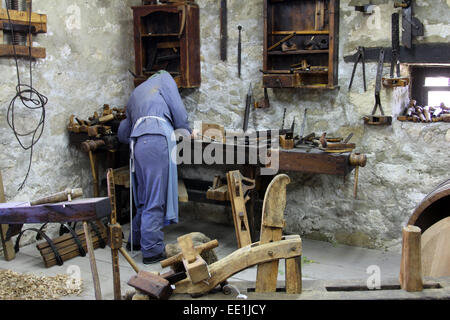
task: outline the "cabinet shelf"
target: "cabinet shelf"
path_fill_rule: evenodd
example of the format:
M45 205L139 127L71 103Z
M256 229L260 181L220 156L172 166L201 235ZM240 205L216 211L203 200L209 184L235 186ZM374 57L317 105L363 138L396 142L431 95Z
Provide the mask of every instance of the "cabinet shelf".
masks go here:
M337 88L338 80L338 54L339 24L339 0L295 0L289 1L275 0L264 0L264 28L263 67L263 88L296 88L319 89L332 89ZM300 63L311 66L322 66L326 70L299 70L290 72L291 66ZM288 45L293 47L297 50L287 51L282 51L280 47L282 41L289 41ZM272 52L267 50L277 45ZM295 36L289 38L294 32ZM313 48L317 50L308 50Z
M329 53L329 50L296 50L294 51L284 51L286 52L280 51L271 51L266 54L270 55L299 55L312 54Z
M199 37L200 39L199 10L198 5L190 2L182 3L168 3L162 4L133 6L134 43L135 51L135 74L134 85L137 86L161 69L171 74L179 88L196 88L201 86L200 48Z
M150 34L141 34L142 39L143 38L152 37L177 37L180 35L177 33L168 33L156 34L152 34L148 33Z
M289 35L293 33L296 33L296 35L329 35L329 31L327 30L292 30L290 31L273 31L268 34L271 35Z

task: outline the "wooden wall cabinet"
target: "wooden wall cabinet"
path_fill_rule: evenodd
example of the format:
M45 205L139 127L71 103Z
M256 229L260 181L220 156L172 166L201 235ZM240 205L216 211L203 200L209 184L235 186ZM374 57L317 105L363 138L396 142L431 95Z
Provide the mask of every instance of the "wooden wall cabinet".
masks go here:
M135 55L135 69L136 77L134 81L135 87L160 70L166 70L173 76L179 88L190 88L199 87L201 82L200 47L199 6L194 3L169 3L165 4L145 5L132 7L133 11Z
M264 35L263 68L263 88L292 88L333 89L337 87L338 81L338 47L339 15L339 0L264 0ZM288 36L291 36L283 49L281 45L273 47Z

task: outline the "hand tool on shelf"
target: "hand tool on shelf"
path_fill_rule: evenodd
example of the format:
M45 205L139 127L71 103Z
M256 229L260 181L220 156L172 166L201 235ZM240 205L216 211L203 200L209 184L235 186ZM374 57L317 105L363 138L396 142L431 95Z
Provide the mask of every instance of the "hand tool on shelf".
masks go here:
M390 78L382 78L383 86L392 88L397 87L407 86L409 83L409 78L400 78L400 62L399 57L400 53L399 32L399 14L395 12L392 16L392 36L391 34L392 40L392 55L390 71Z
M364 123L371 125L391 125L392 121L392 116L385 116L381 103L381 99L380 97L382 77L383 70L384 58L385 53L383 47L379 52L379 57L377 71L375 91L375 104L371 114L367 116L363 117ZM381 114L380 116L374 115L379 107Z
M266 50L271 51L281 45L285 42L286 42L292 38L296 35L295 31L294 33L292 33L288 35L276 43L271 46Z
M365 48L360 46L357 50L357 55L356 60L353 67L351 78L348 90L350 90L351 89L355 73L358 63L361 62L362 64L363 77L364 91L367 91L366 83L365 66Z

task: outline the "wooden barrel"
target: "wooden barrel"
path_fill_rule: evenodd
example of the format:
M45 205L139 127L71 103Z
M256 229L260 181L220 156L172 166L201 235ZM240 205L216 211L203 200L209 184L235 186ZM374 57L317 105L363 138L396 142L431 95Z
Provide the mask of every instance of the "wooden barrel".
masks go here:
M423 233L430 227L437 222L445 218L450 216L450 178L439 185L429 194L425 197L422 201L415 209L408 222L408 225L414 225L419 227Z

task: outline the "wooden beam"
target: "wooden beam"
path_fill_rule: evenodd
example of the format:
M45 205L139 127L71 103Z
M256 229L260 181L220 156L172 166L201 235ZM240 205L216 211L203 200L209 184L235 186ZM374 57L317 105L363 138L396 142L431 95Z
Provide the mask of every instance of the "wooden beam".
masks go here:
M419 44L413 45L411 49L407 49L401 45L399 57L401 63L415 63L446 64L450 64L450 44L444 43L430 43L426 44ZM373 48L365 48L365 62L377 62L379 53L381 47L375 47ZM385 54L385 58L384 62L387 63L391 62L392 58L392 48L384 48ZM347 63L356 61L357 53L343 57Z
M0 56L14 56L14 46L11 44L0 44ZM45 58L46 56L46 48L32 47L31 50L31 54L32 58ZM27 57L30 55L28 46L20 45L16 45L15 48L15 52L17 56L23 57Z
M70 202L67 201L54 204L47 204L32 206L27 203L7 203L0 206L0 223L5 224L43 223L50 222L59 222L63 223L68 222L77 221L96 220L110 215L111 209L110 202L108 197L94 198L76 199Z
M31 25L35 27L37 33L43 33L47 32L47 15L43 14L31 13ZM19 11L9 9L9 16L12 23L27 25L29 24L30 17L26 11ZM0 19L3 22L8 22L8 13L6 9L0 8Z
M410 292L422 291L423 289L422 271L421 264L421 229L418 227L410 225L403 228L402 233L403 240L402 247L402 252L400 272L399 281L403 290Z

